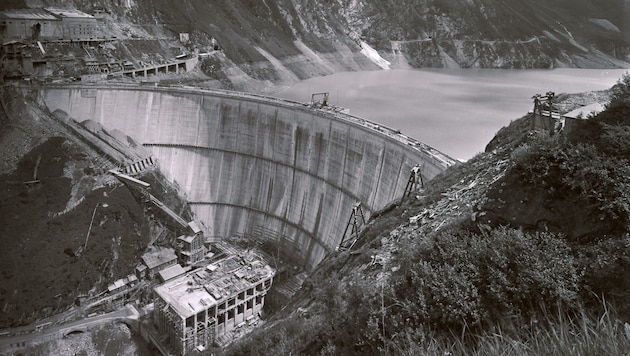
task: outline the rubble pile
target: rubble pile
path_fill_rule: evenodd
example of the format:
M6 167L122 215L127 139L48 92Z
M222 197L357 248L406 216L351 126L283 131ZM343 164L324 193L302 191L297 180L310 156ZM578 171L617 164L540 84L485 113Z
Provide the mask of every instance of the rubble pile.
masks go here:
M473 221L477 221L478 217L483 214L479 209L486 202L485 191L503 177L509 165L509 160L505 158L498 158L499 153L483 153L474 158L470 169L481 173L473 177L466 177L441 194L442 198L436 202L424 208L421 213L409 218L409 225L421 230L417 231L422 234L438 230L448 223L465 218L469 218ZM423 196L418 194L417 199L423 200Z

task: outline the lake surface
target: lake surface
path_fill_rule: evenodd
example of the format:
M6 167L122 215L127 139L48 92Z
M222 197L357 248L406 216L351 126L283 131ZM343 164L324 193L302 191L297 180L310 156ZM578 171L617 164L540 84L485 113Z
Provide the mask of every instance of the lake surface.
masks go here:
M500 128L523 116L533 107L532 95L553 90L556 94L609 89L627 70L564 69L544 70L451 69L424 69L420 70L391 70L341 73L305 80L274 94L278 97L303 102L310 102L310 93L330 92L329 104L350 108L350 114L383 124L421 141L455 158L467 160L484 149L486 145Z

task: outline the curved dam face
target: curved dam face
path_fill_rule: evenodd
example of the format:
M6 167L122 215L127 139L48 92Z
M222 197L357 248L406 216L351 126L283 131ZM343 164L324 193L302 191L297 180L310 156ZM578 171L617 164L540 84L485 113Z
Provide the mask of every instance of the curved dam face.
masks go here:
M185 193L193 211L205 227L205 234L219 239L234 236L251 237L272 241L307 269L311 269L339 245L354 205L360 201L366 217L402 196L410 176L410 170L417 164L423 164L424 179L432 178L454 162L451 158L414 140L359 118L323 110L313 109L300 104L260 96L220 91L204 91L181 88L141 87L84 86L80 87L48 87L40 89L41 97L50 110L63 110L76 121L92 120L100 123L107 130L119 129L152 152L165 176L176 182Z

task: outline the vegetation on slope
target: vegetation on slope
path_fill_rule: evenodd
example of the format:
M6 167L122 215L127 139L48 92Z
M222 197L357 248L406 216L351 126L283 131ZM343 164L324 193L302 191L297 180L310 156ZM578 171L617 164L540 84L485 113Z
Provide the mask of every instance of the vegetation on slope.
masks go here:
M59 122L58 117L51 114L14 88L8 86L0 88L0 228L0 328L6 328L29 324L65 311L80 303L82 308L105 290L109 284L132 273L152 236L155 244L172 246L180 227L171 223L171 219L159 210L143 204L139 192L120 183L106 170L113 167L97 142L88 143ZM158 171L147 170L140 178L154 186L153 195L187 219L191 219L190 209L184 206L175 187L171 186ZM79 317L86 309L74 308L71 317ZM93 310L101 311L113 306L102 305ZM150 292L136 294L143 298L150 298Z
M268 322L265 327L232 346L229 354L441 354L445 352L472 354L621 354L630 348L630 340L624 331L624 322L630 315L626 306L628 279L624 273L630 263L630 239L628 232L630 201L627 179L630 167L627 144L630 139L630 76L626 75L613 89L612 99L606 111L589 120L581 121L570 131L554 136L529 130L529 117L522 118L500 132L487 151L435 178L418 199L404 202L392 211L384 213L369 224L354 250L330 256L305 284L293 303Z

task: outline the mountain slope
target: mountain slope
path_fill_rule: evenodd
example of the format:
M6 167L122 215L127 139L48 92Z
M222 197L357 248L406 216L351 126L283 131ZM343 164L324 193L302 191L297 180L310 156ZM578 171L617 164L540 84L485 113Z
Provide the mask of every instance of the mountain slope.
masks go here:
M618 308L620 321L630 317L627 306L629 279L624 271L630 266L630 199L627 178L630 168L628 157L630 97L630 75L613 89L613 99L607 110L590 120L577 121L569 132L554 135L530 129L531 114L501 130L486 152L448 170L429 183L416 199L407 200L371 221L352 250L333 254L321 264L289 305L260 329L231 347L230 354L446 354L497 354L501 350L518 354L621 354L630 346L630 342L608 304L602 310L602 299ZM570 337L558 339L558 331L571 330Z
M212 78L221 80L226 87L270 90L269 86L289 84L301 79L342 71L378 69L383 62L364 55L372 47L395 68L423 67L540 68L568 67L591 68L611 68L626 67L630 53L626 21L629 10L622 0L541 1L495 0L362 0L291 0L263 1L241 0L226 2L195 0L136 0L126 1L102 0L91 2L64 0L43 0L27 4L76 7L89 13L96 9L105 9L109 14L103 28L125 38L137 40L170 37L171 44L155 51L162 52L179 47L211 53L210 62L204 71ZM176 39L179 32L191 33L191 44L179 44ZM3 3L0 7L19 7L20 0ZM213 52L212 38L216 40L222 51ZM137 41L126 45L131 52L137 45ZM133 27L137 30L121 33L120 29Z
M614 67L620 65L615 59L627 60L627 45L623 32L625 28L623 2L618 0L593 1L585 0L576 2L531 0L527 1L452 0L358 1L300 1L292 0L255 2L242 0L223 4L214 4L197 0L186 0L177 11L171 11L170 2L163 1L152 4L163 23L172 30L202 31L213 35L222 43L228 58L236 63L264 61L256 47L262 48L276 58L283 59L305 54L293 44L299 40L316 53L321 54L339 52L341 45L357 53L362 39L397 66L430 67L442 67L449 64L465 67L514 68L546 68L560 66L589 67Z

